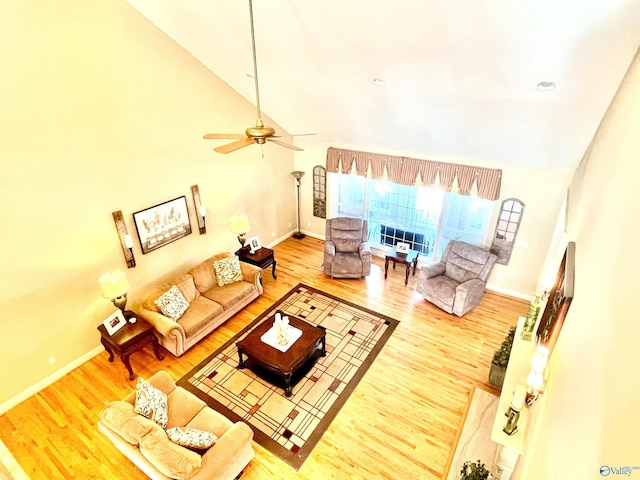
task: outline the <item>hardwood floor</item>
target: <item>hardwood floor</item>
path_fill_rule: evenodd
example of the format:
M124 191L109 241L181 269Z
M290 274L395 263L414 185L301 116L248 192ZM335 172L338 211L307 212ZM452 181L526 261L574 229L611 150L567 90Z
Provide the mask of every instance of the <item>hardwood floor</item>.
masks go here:
M502 341L510 325L527 312L528 302L490 292L485 294L479 306L462 318L452 316L427 303L415 290L417 275L404 286L404 268L390 269L388 279L384 280L384 259L375 257L370 277L363 280L332 280L321 273L323 241L308 237L302 240L288 239L275 247L278 279L274 281L269 268L263 273L264 294L178 359L166 352L162 362L156 359L150 346L131 356L131 363L136 375L147 377L159 369L165 369L177 380L298 283L301 282L400 320L399 326L298 473L255 443L256 456L242 478L248 480L272 478L285 479L439 479L444 476L469 395L475 385L485 388L492 354ZM135 387L119 360L111 364L105 351L0 417L0 436L31 479L142 479L146 477L97 430L96 424L100 410L111 401L123 398Z

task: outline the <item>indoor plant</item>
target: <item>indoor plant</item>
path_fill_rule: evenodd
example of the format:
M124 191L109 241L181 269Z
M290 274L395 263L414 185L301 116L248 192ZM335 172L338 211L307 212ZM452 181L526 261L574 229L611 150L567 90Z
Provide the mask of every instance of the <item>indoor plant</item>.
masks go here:
M486 469L485 465L479 459L475 462L465 461L460 472L460 480L485 480L492 479L493 477L490 471Z
M508 333L501 345L499 349L495 351L492 359L490 372L489 373L489 385L499 390L502 388L511 351L516 330L516 326L511 326Z

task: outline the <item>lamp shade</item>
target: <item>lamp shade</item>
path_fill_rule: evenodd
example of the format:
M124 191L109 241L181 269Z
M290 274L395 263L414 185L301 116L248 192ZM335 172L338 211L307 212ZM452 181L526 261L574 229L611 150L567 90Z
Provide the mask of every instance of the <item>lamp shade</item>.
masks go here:
M99 278L99 282L101 285L103 298L112 299L120 297L128 292L129 288L130 288L124 272L120 271L115 271L106 273Z
M243 234L249 231L250 229L248 218L246 215L235 215L231 217L231 232L238 234Z

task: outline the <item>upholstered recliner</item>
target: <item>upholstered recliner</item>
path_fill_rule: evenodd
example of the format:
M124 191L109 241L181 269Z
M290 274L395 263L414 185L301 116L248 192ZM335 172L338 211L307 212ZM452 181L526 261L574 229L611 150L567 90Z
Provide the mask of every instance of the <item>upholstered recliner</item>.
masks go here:
M371 266L371 250L367 241L368 237L368 225L367 220L348 217L340 217L326 220L326 235L325 239L323 272L333 278L361 278L370 274Z
M425 299L447 312L462 316L478 304L483 294L487 280L498 257L483 248L461 241L450 241L445 250L440 261L421 268L417 285L417 291L423 295Z

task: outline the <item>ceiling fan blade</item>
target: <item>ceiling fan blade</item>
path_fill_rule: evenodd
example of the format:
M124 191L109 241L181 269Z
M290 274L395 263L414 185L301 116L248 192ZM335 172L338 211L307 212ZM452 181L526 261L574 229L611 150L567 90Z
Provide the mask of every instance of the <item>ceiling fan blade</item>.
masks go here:
M214 148L214 151L225 154L230 153L241 148L248 146L254 143L254 139L246 137L245 138L219 147Z
M222 134L210 133L203 136L204 139L241 139L246 137L246 135L244 134Z
M288 144L278 140L276 140L272 137L266 139L266 140L274 143L287 148L298 151L304 151L303 149L290 144Z
M310 136L317 135L317 133L304 133L302 134L296 134L278 135L274 135L270 138L281 138L285 137L302 136Z

